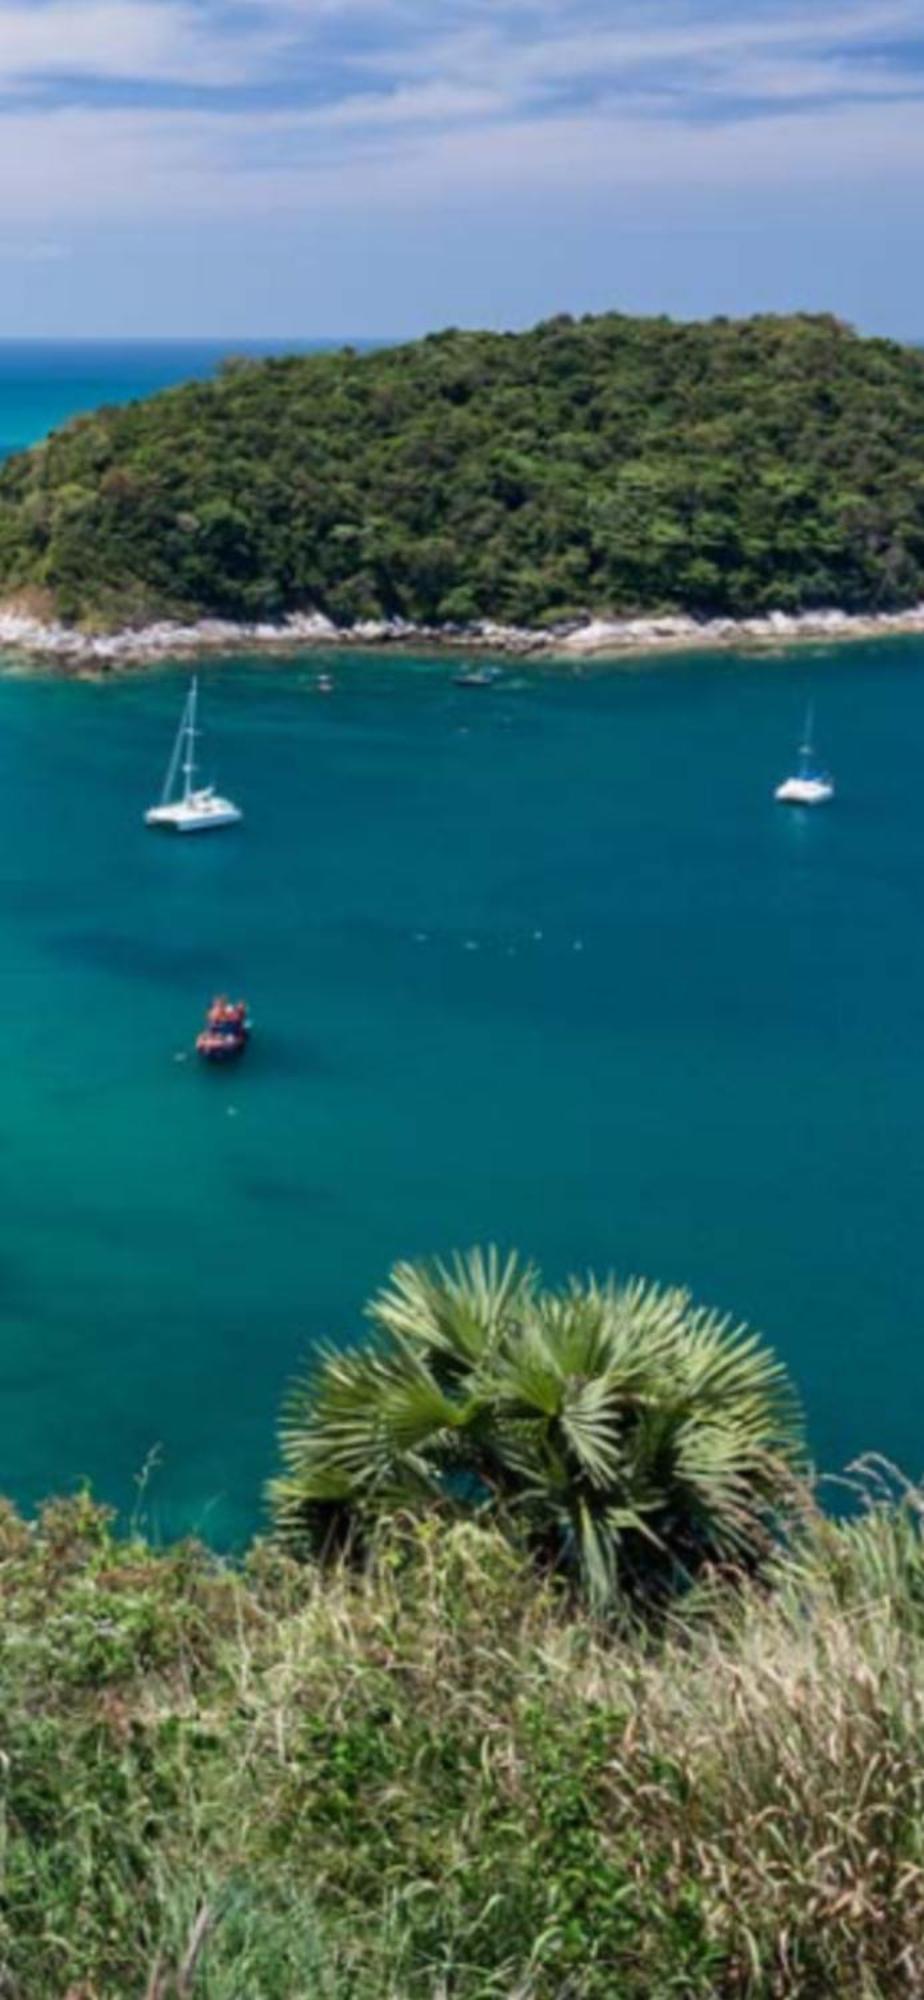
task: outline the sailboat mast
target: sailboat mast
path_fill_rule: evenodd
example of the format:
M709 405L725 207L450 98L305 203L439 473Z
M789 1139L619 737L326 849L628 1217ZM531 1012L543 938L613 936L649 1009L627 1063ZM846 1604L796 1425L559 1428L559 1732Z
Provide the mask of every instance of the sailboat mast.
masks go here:
M813 742L814 726L814 701L809 701L807 709L802 743L800 747L801 770L803 775L807 775L813 760L814 752Z
M182 757L186 734L189 705L189 697L187 697L181 715L165 777L161 798L161 805L167 805L172 800Z
M188 802L194 789L195 766L195 747L197 731L198 680L194 676L187 704L185 722L185 755L183 764L184 784L184 800Z

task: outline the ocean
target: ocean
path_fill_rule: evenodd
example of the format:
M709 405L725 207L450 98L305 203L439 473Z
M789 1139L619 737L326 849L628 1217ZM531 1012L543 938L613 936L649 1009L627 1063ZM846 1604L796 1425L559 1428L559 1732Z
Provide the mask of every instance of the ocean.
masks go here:
M202 670L206 768L247 812L241 830L188 843L152 835L140 816L157 794L187 681L178 667L99 684L47 676L0 678L0 1458L3 1488L25 1505L83 1482L164 1536L193 1529L228 1545L258 1526L281 1393L317 1342L356 1338L366 1300L394 1260L493 1240L536 1256L551 1281L592 1266L677 1282L764 1332L802 1388L816 1462L831 1473L871 1449L920 1474L923 1126L924 644L908 639L767 656L693 655L629 669L512 668L496 691L459 690L443 660L335 655L333 695L316 692L320 661L227 660ZM135 393L192 354L176 350L55 350L43 401L43 351L0 353L0 435L38 434L67 401ZM808 695L816 701L818 745L839 779L836 805L812 816L775 809L770 792L791 761ZM251 1000L256 1040L236 1072L203 1072L189 1054L207 1002L221 988Z

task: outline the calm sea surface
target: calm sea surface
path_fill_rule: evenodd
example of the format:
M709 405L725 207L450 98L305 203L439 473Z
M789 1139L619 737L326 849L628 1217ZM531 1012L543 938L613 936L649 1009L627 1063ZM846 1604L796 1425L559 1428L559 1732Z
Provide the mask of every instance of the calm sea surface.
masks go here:
M924 646L906 641L752 662L706 655L629 672L540 672L485 694L455 689L445 664L336 657L334 695L316 694L317 660L281 668L239 659L203 673L207 765L247 810L243 830L183 843L144 830L184 691L184 676L165 671L108 685L0 679L0 1485L27 1503L88 1476L102 1495L131 1506L136 1475L160 1448L145 1508L164 1534L194 1526L223 1541L255 1524L281 1388L314 1341L356 1333L364 1299L396 1258L494 1238L538 1255L550 1278L587 1265L661 1275L750 1320L774 1341L802 1384L818 1460L832 1469L871 1446L922 1472L924 1240ZM804 816L774 809L769 792L789 759L809 690L841 795L830 812ZM250 997L259 1034L236 1074L204 1073L187 1055L206 1002L223 986ZM10 432L17 395L7 376L0 393Z

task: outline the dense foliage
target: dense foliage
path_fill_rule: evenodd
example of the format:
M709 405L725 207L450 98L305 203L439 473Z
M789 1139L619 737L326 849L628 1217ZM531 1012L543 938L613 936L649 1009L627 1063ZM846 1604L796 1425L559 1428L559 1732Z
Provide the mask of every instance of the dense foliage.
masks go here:
M851 610L898 607L924 597L924 356L889 341L862 339L829 317L799 317L684 325L612 315L579 321L557 318L524 335L447 332L401 348L229 364L218 379L78 420L0 470L0 587L9 595L31 587L67 618L110 624L166 612L273 618L291 609L320 609L342 624L382 614L449 623L488 617L534 624L586 611L668 610L734 614L835 604Z
M534 1267L477 1250L446 1265L399 1265L369 1310L374 1336L364 1345L327 1354L289 1395L280 1432L284 1471L270 1490L277 1524L290 1541L318 1552L362 1544L377 1517L406 1507L466 1514L474 1508L509 1527L541 1566L569 1576L597 1612L663 1604L717 1564L746 1573L768 1560L794 1491L801 1433L795 1399L782 1364L747 1330L693 1304L686 1292L635 1282L572 1281L562 1292L545 1290Z
M512 2000L900 2000L924 1989L924 1570L917 1494L896 1509L876 1508L856 1528L810 1524L797 1566L742 1599L691 1604L659 1643L605 1633L517 1559L505 1539L472 1525L392 1523L362 1573L305 1568L264 1547L239 1572L191 1546L158 1554L139 1540L118 1542L104 1516L84 1500L46 1508L35 1529L0 1510L0 1991L9 2000Z

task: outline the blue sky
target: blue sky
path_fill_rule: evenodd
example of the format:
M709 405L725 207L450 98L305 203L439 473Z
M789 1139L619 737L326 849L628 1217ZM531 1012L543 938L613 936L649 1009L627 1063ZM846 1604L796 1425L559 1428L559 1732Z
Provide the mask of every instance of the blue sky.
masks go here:
M450 323L520 326L554 310L628 309L689 315L800 307L833 309L869 329L924 339L924 0L508 0L20 0L0 3L0 333L18 334L392 336Z

